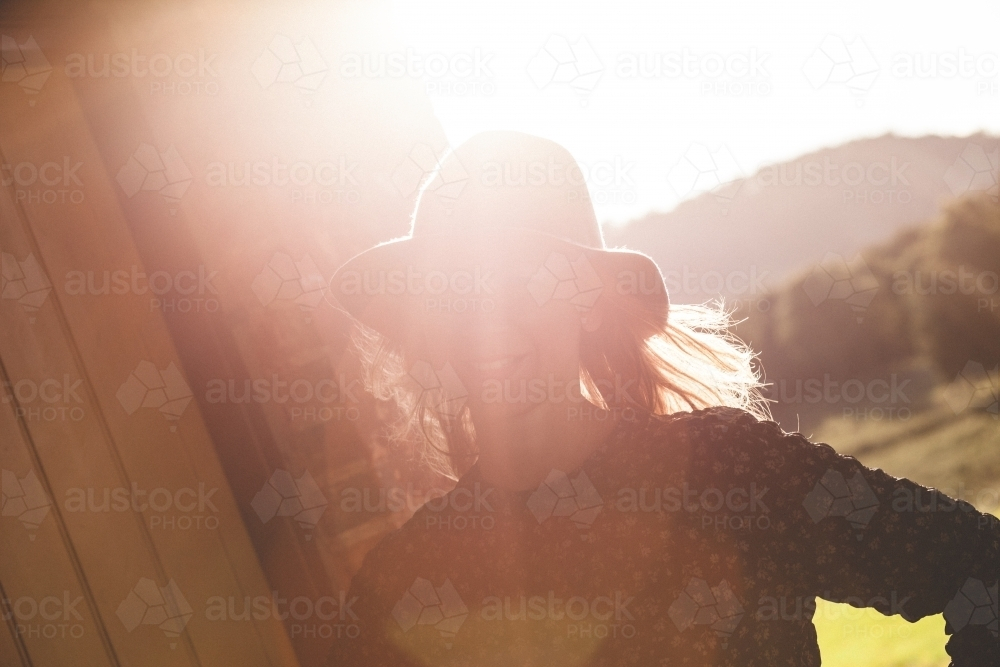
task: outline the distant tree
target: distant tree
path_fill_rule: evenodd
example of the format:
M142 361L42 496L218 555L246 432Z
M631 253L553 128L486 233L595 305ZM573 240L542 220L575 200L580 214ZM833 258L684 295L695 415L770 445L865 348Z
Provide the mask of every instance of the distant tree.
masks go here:
M950 378L970 360L994 364L1000 359L1000 205L980 193L950 203L938 219L922 227L905 230L887 242L861 252L868 277L855 283L863 287L878 286L867 307L844 297L851 289L824 291L830 283L816 278L817 269L799 276L767 296L770 310L735 313L740 322L734 332L758 351L768 379L805 379L830 374L833 378L868 377L900 369L915 361L928 361L946 377Z
M932 251L910 263L910 278L921 348L946 377L953 377L970 360L995 365L1000 359L1000 205L983 194L956 201L945 209L938 223L932 229Z

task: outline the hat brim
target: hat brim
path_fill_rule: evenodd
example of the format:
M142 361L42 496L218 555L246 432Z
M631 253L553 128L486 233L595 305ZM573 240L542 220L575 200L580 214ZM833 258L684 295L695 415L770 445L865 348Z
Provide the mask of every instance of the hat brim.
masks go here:
M536 303L541 305L548 300L567 300L583 312L595 306L603 299L621 299L628 303L628 311L641 313L641 320L659 328L666 327L670 299L655 261L641 253L624 249L598 249L584 246L550 234L530 229L515 228L501 230L482 230L470 235L432 235L402 238L380 244L349 259L331 278L328 293L334 303L367 327L392 340L402 341L408 321L405 315L416 300L449 300L449 307L457 310L458 305L482 297L472 264L476 258L489 257L499 263L517 256L522 279L528 278L527 288ZM455 276L466 259L469 263L465 275Z

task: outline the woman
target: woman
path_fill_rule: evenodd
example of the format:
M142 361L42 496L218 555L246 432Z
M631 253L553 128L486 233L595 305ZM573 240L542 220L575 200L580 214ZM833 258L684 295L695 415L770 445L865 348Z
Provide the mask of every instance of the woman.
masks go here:
M367 327L361 346L369 366L371 390L400 403L425 447L427 463L459 480L450 495L426 505L369 553L350 590L357 627L333 646L329 665L817 665L821 661L811 618L817 596L902 616L910 621L945 611L951 636L947 648L956 666L997 664L996 594L1000 559L1000 529L964 502L932 513L909 511L897 499L937 493L785 432L767 418L749 350L725 335L726 318L706 308L670 306L659 270L644 254L605 248L580 170L567 152L552 142L513 132L479 134L451 153L421 192L409 237L373 248L344 265L330 284L341 304Z

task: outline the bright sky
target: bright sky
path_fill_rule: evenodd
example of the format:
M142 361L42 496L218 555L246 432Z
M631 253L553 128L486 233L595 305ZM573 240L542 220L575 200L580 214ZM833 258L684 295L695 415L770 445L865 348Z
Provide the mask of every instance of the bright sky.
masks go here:
M912 136L927 134L965 135L982 129L1000 135L1000 5L995 0L928 5L850 0L833 2L606 2L515 0L489 4L455 0L398 1L395 6L396 31L418 56L438 54L455 60L447 73L424 77L436 112L452 146L483 129L515 129L552 138L567 147L588 172L599 219L621 223L652 210L667 210L698 192L763 166L848 140L891 132ZM473 64L478 50L481 65L477 73ZM624 67L633 62L632 76Z

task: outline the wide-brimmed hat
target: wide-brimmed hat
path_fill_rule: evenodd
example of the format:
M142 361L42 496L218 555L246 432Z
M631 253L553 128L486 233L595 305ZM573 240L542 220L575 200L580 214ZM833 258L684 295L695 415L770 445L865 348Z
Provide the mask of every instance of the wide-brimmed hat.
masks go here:
M390 338L403 338L414 303L422 303L426 309L449 314L486 311L499 292L518 290L539 306L551 301L566 300L585 314L606 298L622 299L646 321L666 326L669 306L667 291L655 262L640 252L605 247L582 169L565 148L549 140L517 132L493 131L475 135L442 159L419 193L409 235L377 245L347 261L330 280L330 293L346 311L367 326Z

